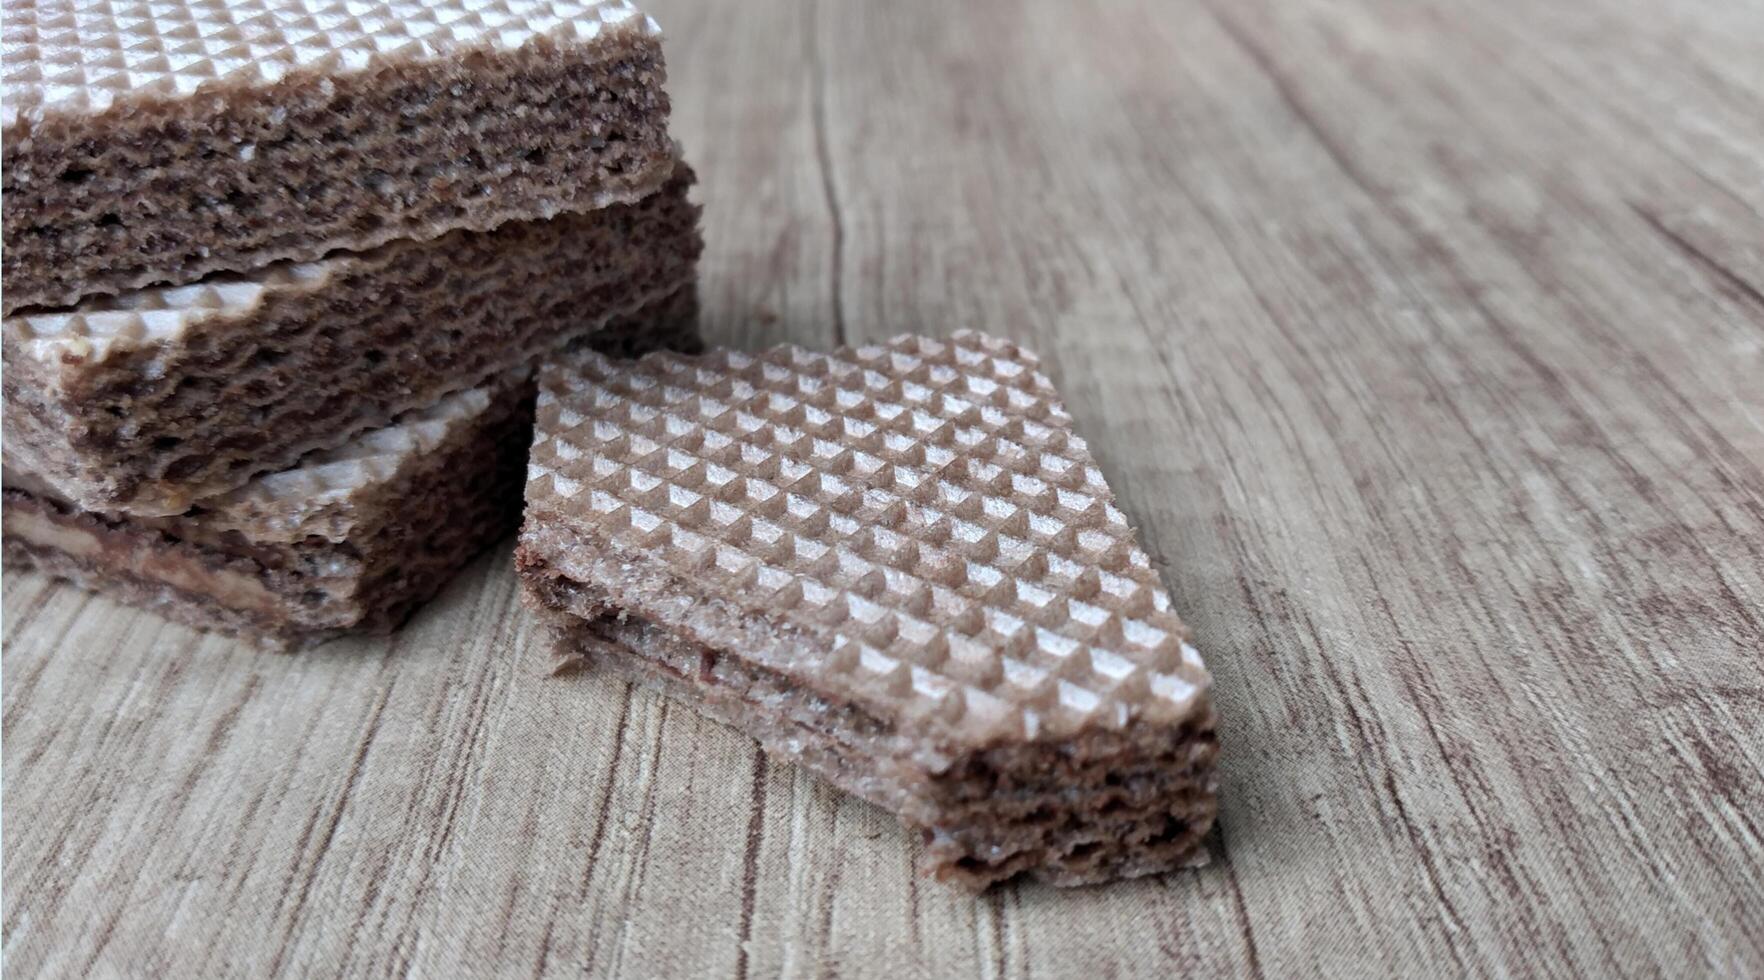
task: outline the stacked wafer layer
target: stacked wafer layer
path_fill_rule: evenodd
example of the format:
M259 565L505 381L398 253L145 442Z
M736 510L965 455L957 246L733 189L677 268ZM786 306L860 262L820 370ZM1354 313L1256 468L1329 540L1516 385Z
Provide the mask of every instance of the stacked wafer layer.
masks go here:
M638 200L660 186L672 168L658 28L625 0L110 0L6 0L4 74L5 308L72 304L87 296L164 282L189 283L210 272L251 270L281 259L311 260L337 249L360 251L401 238L418 240Z
M692 340L698 211L688 196L694 178L668 139L658 30L624 0L453 0L360 5L346 0L8 0L5 25L5 382L7 555L205 625L292 642L396 622L475 550L511 529L520 463L533 359L573 343L640 349ZM313 513L347 515L316 528Z
M1213 820L1215 738L1207 671L1107 484L1035 359L1014 345L973 333L944 342L913 338L824 354L785 346L762 354L650 355L631 366L584 351L549 361L543 370L518 562L530 602L551 621L564 656L590 659L686 699L924 832L929 870L975 888L1025 873L1066 885L1151 873L1199 860L1199 842Z
M474 554L508 534L519 516L523 466L531 430L532 370L524 366L367 431L339 447L307 454L294 467L260 476L170 517L104 515L83 510L31 475L8 469L4 494L4 556L8 569L32 566L194 626L292 646L308 645L347 632L390 630L433 594ZM691 285L611 321L589 339L596 349L623 356L648 347L695 345L695 294Z
M252 474L293 465L303 453L328 446L515 367L608 320L667 296L692 279L698 252L698 208L687 200L692 174L682 164L658 192L635 203L542 221L509 223L487 233L456 232L428 241L399 241L365 253L340 252L312 262L281 263L245 274L220 274L186 286L145 288L116 297L96 297L67 310L20 312L5 320L7 430L20 444L9 455L85 508L161 516L180 512L193 500L234 487Z

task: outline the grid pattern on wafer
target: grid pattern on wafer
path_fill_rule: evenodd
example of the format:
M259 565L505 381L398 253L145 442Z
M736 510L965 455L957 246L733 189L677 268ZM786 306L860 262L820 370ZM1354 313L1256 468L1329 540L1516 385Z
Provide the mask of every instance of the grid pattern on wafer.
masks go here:
M258 475L238 488L200 501L201 520L211 531L240 530L255 540L295 541L314 536L342 542L351 534L355 515L351 506L363 493L384 489L412 463L438 450L480 421L510 389L524 388L530 397L533 369L529 364L502 373L479 387L449 393L427 406L401 413L388 425L363 432L341 446L309 453L288 469ZM626 351L700 346L696 330L696 294L691 285L611 320L605 328L585 341L595 349L616 355Z
M195 284L144 288L113 296L97 297L70 310L19 314L4 318L5 333L28 355L47 362L68 358L103 360L113 349L142 347L171 341L183 335L192 325L208 317L244 316L259 306L267 293L292 287L308 290L321 289L339 260L304 263L280 262L249 276L219 275Z
M1205 710L1209 677L1130 526L1035 358L1008 342L964 331L945 343L916 337L825 354L784 346L756 356L724 351L696 358L657 354L631 365L584 353L549 365L542 377L535 446L529 461L528 521L556 521L631 561L661 562L699 597L713 597L810 638L825 652L817 661L772 664L934 736L969 745L1004 739L1066 737L1095 726L1118 729L1138 720L1177 724ZM735 650L760 661L766 651Z
M296 70L323 73L366 70L381 59L429 59L476 49L513 49L543 37L558 43L582 43L612 31L658 32L656 25L625 0L461 0L445 4L402 0L7 0L4 50L5 126L55 113L93 114L125 99L188 96L212 85L249 86L275 83Z
M490 384L449 394L430 406L401 414L392 424L365 432L342 446L307 455L293 468L257 476L239 488L202 502L203 519L213 530L242 529L261 539L296 540L311 535L342 541L350 531L347 502L360 491L390 482L407 462L434 450L462 427L470 424L490 406L494 388L522 383L531 371L523 367Z

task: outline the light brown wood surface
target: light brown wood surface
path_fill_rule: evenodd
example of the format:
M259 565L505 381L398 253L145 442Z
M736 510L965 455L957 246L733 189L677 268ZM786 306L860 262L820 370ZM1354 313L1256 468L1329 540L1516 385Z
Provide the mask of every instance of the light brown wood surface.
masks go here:
M1335 0L798 3L653 1L666 30L678 132L703 178L705 329L718 342L812 344L972 326L1022 339L1041 351L1209 658L1223 724L1222 813L1208 869L1092 890L1008 887L976 900L912 876L913 845L884 813L839 794L685 709L591 674L554 680L502 550L485 558L392 642L343 643L295 657L254 653L25 574L4 580L4 965L9 976L144 975L1110 976L1204 974L1764 976L1764 6L1750 2Z

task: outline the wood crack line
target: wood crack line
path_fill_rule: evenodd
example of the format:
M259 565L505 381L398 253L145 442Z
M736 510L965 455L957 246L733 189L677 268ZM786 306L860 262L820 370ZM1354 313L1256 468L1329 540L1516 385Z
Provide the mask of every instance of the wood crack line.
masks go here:
M1764 312L1764 291L1750 282L1669 227L1652 210L1633 202L1627 202L1632 211L1671 247L1699 267L1729 291Z
M835 346L843 346L847 341L847 330L843 306L844 222L835 182L829 145L826 103L827 74L821 57L818 24L818 5L815 0L807 0L804 21L806 55L811 75L811 101L815 152L825 202L832 228L831 259L831 297Z
M288 919L288 930L282 937L267 974L274 975L278 974L295 938L302 917L320 868L334 839L335 833L363 771L366 757L377 733L385 707L389 701L393 686L389 683L375 704L351 763L344 786L316 845L315 852L299 889Z
M1211 19L1224 31L1264 77L1268 79L1276 94L1296 119L1311 135L1340 171L1367 196L1382 207L1387 206L1381 191L1354 162L1346 151L1299 97L1287 75L1281 71L1267 51L1253 41L1240 25L1216 9L1211 1L1200 4Z
M1234 914L1242 930L1250 977L1265 978L1251 919L1239 880L1231 861L1224 821L1217 821L1213 830L1218 844L1220 862L1225 867L1227 883L1231 891Z
M736 969L734 974L741 980L746 980L749 973L749 955L748 946L751 936L756 900L758 861L763 836L769 762L767 755L756 745L754 749L756 757L744 856Z

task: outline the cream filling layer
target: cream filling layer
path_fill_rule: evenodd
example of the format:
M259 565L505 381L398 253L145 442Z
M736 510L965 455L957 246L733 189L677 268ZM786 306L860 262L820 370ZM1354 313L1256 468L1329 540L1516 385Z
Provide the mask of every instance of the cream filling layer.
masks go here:
M200 561L181 555L169 554L137 541L108 541L97 531L60 523L38 511L8 507L1 518L4 535L38 548L56 550L75 558L92 560L104 573L130 576L158 583L245 612L280 614L284 607L281 598L269 590L256 576L230 570L205 567Z

